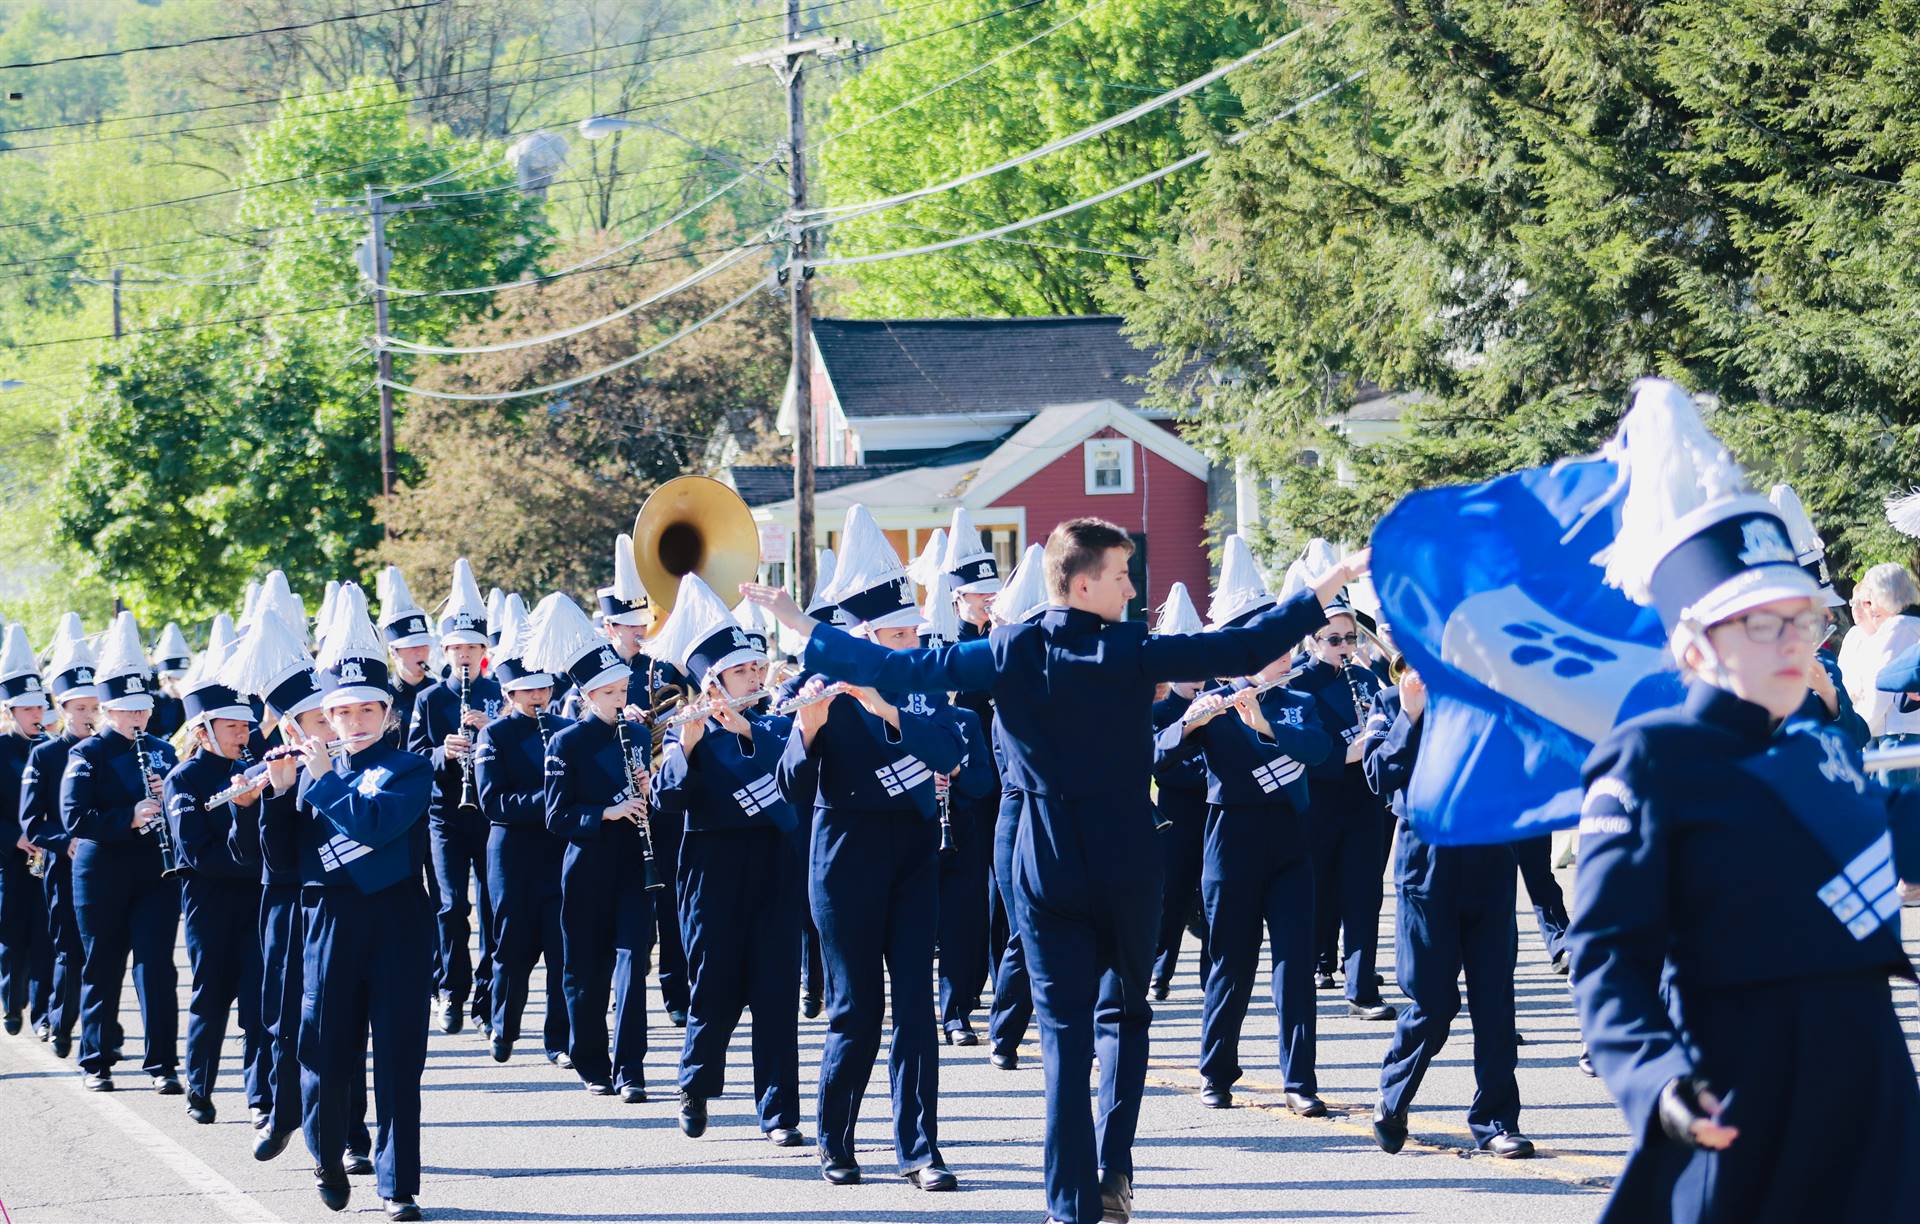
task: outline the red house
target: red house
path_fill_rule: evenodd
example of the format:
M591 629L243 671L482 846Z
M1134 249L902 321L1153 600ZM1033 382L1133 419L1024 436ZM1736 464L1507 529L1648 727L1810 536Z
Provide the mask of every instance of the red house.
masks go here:
M1109 519L1134 535L1135 616L1147 617L1179 580L1204 608L1209 578L1207 516L1221 496L1231 505L1231 484L1180 436L1166 413L1141 407L1144 377L1156 358L1125 340L1117 316L1055 318L879 320L820 319L815 323L813 405L816 446L816 547L834 545L848 504L865 503L906 561L916 557L933 528L945 526L955 505L966 505L1007 571L1029 541L1042 541L1058 522L1085 514ZM783 581L792 571L792 468L736 465L722 471L762 523L763 558L770 580ZM791 435L795 408L790 385L780 416L780 430Z

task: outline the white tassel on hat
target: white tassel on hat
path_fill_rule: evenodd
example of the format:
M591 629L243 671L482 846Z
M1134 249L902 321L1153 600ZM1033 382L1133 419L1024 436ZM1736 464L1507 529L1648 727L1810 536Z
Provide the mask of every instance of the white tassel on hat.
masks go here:
M1274 604L1275 600L1268 590L1248 544L1236 533L1227 536L1224 542L1223 557L1219 578L1209 606L1207 619L1211 627L1218 629L1248 612Z
M833 603L833 579L837 569L837 558L832 548L821 548L817 555L815 590L804 610L810 615L824 606Z
M1916 489L1905 495L1887 499L1885 503L1885 512L1888 523L1903 534L1920 539L1920 489Z
M96 657L91 644L86 637L75 632L79 627L78 617L69 612L62 621L50 650L50 655L45 674L50 682L56 682L58 678L77 669L84 669L85 673L78 684L55 694L62 701L99 695L96 680Z
M1308 541L1300 557L1290 564L1284 576L1278 596L1278 602L1284 602L1300 592L1312 587L1338 564L1338 558L1332 545L1323 538L1315 537Z
M321 627L329 622L334 604L337 599L341 584L338 580L329 579L325 585L320 606L315 615L313 636L317 639ZM377 588L380 583L377 578Z
M220 682L243 696L265 698L296 673L314 671L314 662L300 637L274 611L270 610L259 618L254 627L229 648L218 673ZM282 716L292 716L319 705L317 685L312 694L293 708L279 711Z
M238 623L243 630L251 625L255 617L256 606L259 600L262 584L257 580L249 580L244 591L241 614Z
M1205 626L1183 582L1175 582L1170 586L1167 598L1160 608L1153 630L1154 635L1184 635L1202 632Z
M231 616L225 612L219 612L209 621L207 651L219 650L225 653L232 645L238 636L235 624Z
M1019 623L1050 604L1045 581L1044 546L1037 542L1028 545L1015 569L1008 577L990 605L990 613L993 619L1003 624Z
M649 655L672 665L677 671L689 675L702 689L728 667L764 660L763 654L749 643L746 632L723 601L696 573L682 576L672 612L656 636L643 647ZM727 645L717 655L698 651L702 645L724 631L729 635L721 640ZM696 651L705 656L700 675L693 675Z
M907 568L908 576L921 588L930 589L938 575L942 572L947 548L947 532L942 528L935 528L929 536L919 555Z
M455 561L449 593L438 611L438 627L442 645L455 644L489 644L484 631L487 614L486 604L481 594L470 563L463 557Z
M543 598L533 611L527 643L521 660L526 666L557 676L570 675L583 692L629 677L631 671L576 603L563 593L554 592ZM583 675L574 668L590 655L599 660L592 675Z
M0 682L20 676L38 673L37 660L23 624L14 623L7 626L4 639L4 645L0 647Z
M921 633L933 644L942 645L957 643L961 624L955 600L959 584L955 574L941 571L936 576L926 595L921 611L925 623Z
M286 576L283 571L276 569L268 574L262 584L253 609L256 620L269 608L290 628L300 635L304 641L307 637L307 616L303 602L291 590ZM250 627L243 623L243 628Z
M324 692L323 705L331 707L368 701L391 702L392 694L386 687L386 648L369 615L365 592L358 584L349 582L343 584L316 663L322 675Z
M497 631L502 621L504 613L505 592L496 585L490 589L486 597L485 606L488 627L490 632Z
M840 550L831 589L834 601L869 628L919 627L919 610L912 600L911 581L898 555L865 505L856 503L848 507L843 525ZM850 601L866 602L859 598L884 587L898 589L899 595L883 612L863 618L848 605Z

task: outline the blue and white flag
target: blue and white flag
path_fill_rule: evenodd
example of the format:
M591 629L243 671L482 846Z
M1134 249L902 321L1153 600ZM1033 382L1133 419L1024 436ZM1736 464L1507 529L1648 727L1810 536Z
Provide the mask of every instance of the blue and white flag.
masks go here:
M1607 586L1593 558L1612 540L1619 523L1617 499L1582 522L1583 513L1612 487L1618 468L1609 460L1589 458L1518 472L1480 485L1443 487L1415 492L1398 503L1373 532L1373 578L1393 639L1430 690L1421 747L1407 794L1410 816L1421 837L1436 845L1517 841L1570 825L1578 818L1581 796L1580 766L1597 741L1624 718L1676 702L1682 694L1658 614Z

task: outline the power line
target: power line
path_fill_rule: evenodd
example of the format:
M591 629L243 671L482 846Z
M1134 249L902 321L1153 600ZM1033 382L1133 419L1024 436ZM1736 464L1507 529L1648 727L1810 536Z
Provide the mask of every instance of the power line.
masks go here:
M43 67L66 63L107 59L148 52L174 49L203 44L240 40L279 33L286 33L318 26L436 7L446 0L418 0L418 2L390 7L365 13L352 13L316 19L311 21L236 33L201 36L176 42L150 44L108 51L82 53L36 61L26 61L0 65L0 71Z

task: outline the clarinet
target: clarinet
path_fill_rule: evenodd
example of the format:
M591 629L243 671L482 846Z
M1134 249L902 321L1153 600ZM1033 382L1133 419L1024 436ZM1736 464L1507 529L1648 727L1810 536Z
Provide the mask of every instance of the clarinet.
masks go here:
M1342 666L1342 676L1348 687L1354 712L1354 720L1353 736L1346 741L1350 743L1364 732L1367 716L1366 711L1372 700L1364 687L1355 674L1365 669L1350 661Z
M29 875L36 879L44 879L52 867L52 854L42 847L30 843L26 856ZM30 738L30 742L37 743L47 737L43 733Z
M173 837L163 808L160 813L141 828L140 833L153 836L160 855L162 867L161 878L170 878L178 875L181 870ZM146 737L143 732L133 740L137 764L144 789L142 799L151 798L154 784L158 780L153 770L147 753L142 746Z
M635 757L626 719L622 717L615 722L617 738L625 767L629 795L639 801L640 810L634 821L639 830L643 861L643 891L657 891L664 887L657 870L650 820L650 809L640 767Z
M951 780L948 775L936 774L935 779L938 816L940 831L939 854L948 855L955 853L957 849L953 835L951 821Z
M478 811L472 747L460 759L462 778L462 787L457 808L462 811ZM470 670L464 666L460 669L459 712L457 734L468 735L465 719L470 710Z

